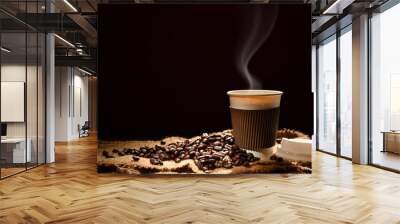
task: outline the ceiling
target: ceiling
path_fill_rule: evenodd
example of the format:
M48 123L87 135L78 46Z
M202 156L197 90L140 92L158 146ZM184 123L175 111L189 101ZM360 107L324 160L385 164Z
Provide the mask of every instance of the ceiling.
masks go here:
M97 46L97 16L98 4L130 4L164 2L180 2L188 0L47 0L47 5L45 0L0 0L0 14L1 28L2 32L7 34L2 37L5 40L1 43L8 43L9 47L15 48L14 54L24 54L23 50L17 47L24 45L23 35L17 33L25 30L28 27L30 31L49 32L55 32L62 38L55 38L56 44L56 55L59 56L59 62L63 65L85 63L92 63L90 67L92 70L96 70ZM347 12L355 13L366 8L381 4L388 0L249 0L254 3L305 4L311 4L312 8L313 21L312 30L314 38L322 33L331 26ZM197 2L211 2L214 0L189 0ZM221 1L247 1L245 0L218 0ZM32 52L30 48L33 44L28 46L28 52ZM74 47L64 41L74 44ZM335 4L336 1L341 4Z

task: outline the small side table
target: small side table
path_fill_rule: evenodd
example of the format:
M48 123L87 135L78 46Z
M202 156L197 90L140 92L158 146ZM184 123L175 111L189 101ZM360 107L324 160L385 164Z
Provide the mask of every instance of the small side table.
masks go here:
M382 152L389 152L393 153L400 154L400 131L384 131L380 133L384 134L383 135L383 148Z

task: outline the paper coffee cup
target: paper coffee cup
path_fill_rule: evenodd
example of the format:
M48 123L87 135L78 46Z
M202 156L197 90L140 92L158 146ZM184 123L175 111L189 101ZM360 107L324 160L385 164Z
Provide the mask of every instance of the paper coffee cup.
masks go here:
M273 147L276 141L276 135L279 123L280 102L283 92L272 90L235 90L226 92L229 96L232 125L236 144L240 147L248 150L259 151Z

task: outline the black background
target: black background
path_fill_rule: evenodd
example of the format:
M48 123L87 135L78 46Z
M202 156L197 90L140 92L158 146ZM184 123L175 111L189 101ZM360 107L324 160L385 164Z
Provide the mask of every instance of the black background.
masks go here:
M175 135L188 136L230 128L229 101L225 91L236 89L248 89L248 84L236 69L234 57L241 37L245 32L243 28L247 26L240 15L244 12L250 12L256 7L260 7L267 12L276 6L248 4L199 5L149 4L125 5L105 5L99 5L98 28L99 43L98 68L98 105L99 139L105 140L147 139ZM271 89L284 91L281 105L280 128L293 128L311 134L313 130L313 99L311 89L311 14L309 5L280 5L277 20L271 34L254 56L250 62L249 69L262 83L263 89Z

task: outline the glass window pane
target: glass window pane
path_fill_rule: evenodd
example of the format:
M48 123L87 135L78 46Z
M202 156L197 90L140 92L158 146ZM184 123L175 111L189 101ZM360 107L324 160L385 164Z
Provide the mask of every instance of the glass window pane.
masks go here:
M352 34L351 30L341 35L340 40L340 117L341 125L340 123L341 131L341 145L340 149L341 151L341 155L347 157L352 158Z
M38 65L37 67L38 59L38 51L37 47L38 43L38 36L36 32L28 32L27 35L28 40L27 43L28 52L27 73L27 79L26 83L27 93L27 97L26 101L27 105L27 141L29 145L31 153L30 154L30 159L27 164L28 168L33 167L37 165L37 160L38 156L37 152L38 148L37 139L38 126L37 123L38 119L37 106L38 90L37 86L38 80Z
M26 162L30 160L30 149L26 142L26 130L25 107L26 76L27 72L26 59L26 32L13 32L7 33L3 32L1 35L1 48L7 50L1 50L1 120L3 132L2 133L1 145L2 177L8 176L25 170Z
M45 106L45 62L46 58L45 49L45 41L46 41L44 33L39 33L38 38L39 38L38 43L38 78L37 76L38 88L38 141L37 145L38 149L38 164L42 164L45 163Z
M318 121L318 148L327 152L336 153L336 83L336 41L333 36L333 40L323 44L319 46L318 51Z
M371 117L372 123L371 127L372 137L372 163L398 170L400 170L400 109L400 65L399 61L400 55L400 28L398 24L400 20L400 4L380 14L375 14L371 20L372 30L372 66L371 83L372 93L371 102L372 106ZM387 132L385 135L383 132Z

